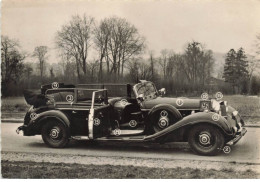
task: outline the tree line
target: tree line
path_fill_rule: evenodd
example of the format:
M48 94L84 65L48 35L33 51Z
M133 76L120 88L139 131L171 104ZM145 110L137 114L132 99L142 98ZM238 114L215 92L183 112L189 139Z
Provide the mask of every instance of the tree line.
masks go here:
M1 36L1 52L2 60L1 64L2 74L2 92L3 96L21 95L23 89L38 89L41 84L46 84L55 81L77 84L82 83L135 83L142 79L150 80L156 83L160 87L165 87L170 94L179 95L209 91L212 89L212 74L215 63L212 50L207 49L202 43L195 41L187 43L182 53L177 53L172 50L162 49L159 56L155 56L154 51L148 50L147 42L135 26L123 18L113 16L97 22L93 17L75 15L57 31L54 40L59 57L59 61L50 65L48 61L49 48L45 45L38 46L30 53L23 52L18 40L14 40L6 36ZM242 48L236 52L233 48L226 55L223 76L228 85L217 85L220 90L229 93L246 93L255 94L259 93L260 79L254 74L259 64L256 58L248 58ZM27 57L32 57L35 61L34 63L24 63ZM144 57L144 52L148 52L149 58Z
M97 82L117 80L124 75L125 64L134 57L139 55L144 50L145 44L145 39L139 33L136 27L130 23L125 19L117 17L106 18L96 25L94 18L85 16L81 17L77 15L72 17L71 21L64 25L57 33L55 41L58 49L66 65L69 62L74 62L76 66L77 81L81 83L88 82L93 82L95 77L97 76ZM91 45L94 49L97 56L96 60L88 61L89 51Z

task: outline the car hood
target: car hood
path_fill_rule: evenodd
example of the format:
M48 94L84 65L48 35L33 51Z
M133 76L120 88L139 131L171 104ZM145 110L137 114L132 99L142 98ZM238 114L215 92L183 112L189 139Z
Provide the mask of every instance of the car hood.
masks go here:
M177 109L194 110L199 110L200 108L200 99L192 99L180 97L180 98L161 97L160 97L157 97L157 98L149 100L144 101L143 104L143 109L150 109L154 107L155 105L162 104L169 104L177 108ZM178 101L176 100L182 100L179 103L178 105L177 103ZM180 104L181 102L183 104Z

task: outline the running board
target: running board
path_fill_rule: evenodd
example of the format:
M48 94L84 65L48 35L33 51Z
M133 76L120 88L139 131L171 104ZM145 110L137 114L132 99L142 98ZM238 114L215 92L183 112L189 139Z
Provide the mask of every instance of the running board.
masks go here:
M90 140L88 136L72 136L71 139L78 140Z
M100 141L129 141L133 142L133 141L137 142L141 142L144 141L145 135L141 136L133 136L129 137L125 136L126 137L122 136L118 136L104 137L95 139L95 140Z
M116 130L112 130L110 134L112 136L117 136L132 135L138 135L143 133L145 131L143 130L126 130L114 129Z
M125 136L126 137L122 136L112 136L108 137L103 137L94 139L94 140L99 141L135 141L137 142L144 141L145 136L131 136L133 137ZM71 139L78 140L90 140L89 137L85 136L72 136Z
M142 134L144 130L123 130L115 129L117 130L112 130L110 136L98 138L93 139L96 140L127 140L138 139L139 142L140 138L142 141L144 138L144 136L140 136L140 134ZM71 139L78 140L89 140L91 139L87 136L72 136ZM139 136L134 136L137 135Z

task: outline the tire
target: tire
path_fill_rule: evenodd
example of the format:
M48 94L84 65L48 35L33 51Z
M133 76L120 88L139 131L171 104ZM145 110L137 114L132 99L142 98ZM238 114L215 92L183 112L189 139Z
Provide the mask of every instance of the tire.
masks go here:
M220 130L216 127L209 125L206 124L202 125L197 125L190 129L192 130L190 131L188 141L191 148L195 153L202 155L206 155L211 156L215 155L219 152L220 152L224 145L225 141L224 136Z
M50 121L43 125L41 132L44 143L53 148L62 148L66 146L68 144L69 140L69 134L66 128L63 123L53 120L55 121Z
M150 116L151 120L151 127L153 131L153 133L156 133L163 130L171 125L175 124L175 123L181 119L181 116L179 116L175 114L169 109L166 109L162 108L157 110ZM162 112L167 113L165 117L161 114L164 113Z

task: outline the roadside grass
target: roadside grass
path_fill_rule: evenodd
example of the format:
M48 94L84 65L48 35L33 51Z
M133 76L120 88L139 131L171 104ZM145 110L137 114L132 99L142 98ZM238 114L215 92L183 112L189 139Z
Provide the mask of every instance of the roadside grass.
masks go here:
M224 95L223 100L224 100L228 101L229 105L230 105L239 111L240 115L244 118L245 122L250 123L255 123L260 121L260 97L256 96L252 96L234 95ZM23 117L25 113L30 106L26 104L26 103L23 97L9 97L7 98L2 98L1 102L2 106L1 108L2 114L2 118L8 118L8 117L12 118L16 118Z
M229 95L223 97L223 100L226 100L230 106L234 107L235 109L239 111L240 115L243 117L246 122L251 123L259 122L260 120L260 97L256 96L251 96L235 95L229 96Z
M123 179L127 178L134 179L209 179L207 178L216 179L223 179L227 178L231 179L244 178L258 178L258 174L251 170L247 170L243 172L239 172L232 169L228 169L224 168L220 170L211 169L207 170L202 169L182 168L179 167L170 169L158 168L139 167L131 166L95 165L70 164L60 163L49 163L25 162L27 161L19 162L3 161L2 162L2 178L8 178L25 179L30 178L39 179L70 178L91 179L95 178L104 179Z
M1 118L24 118L24 116L26 112L29 108L31 106L27 105L27 104L24 98L25 97L9 97L5 98L1 98Z
M4 112L25 112L30 106L26 104L26 102L24 98L25 97L9 97L5 98L1 98L1 111Z

